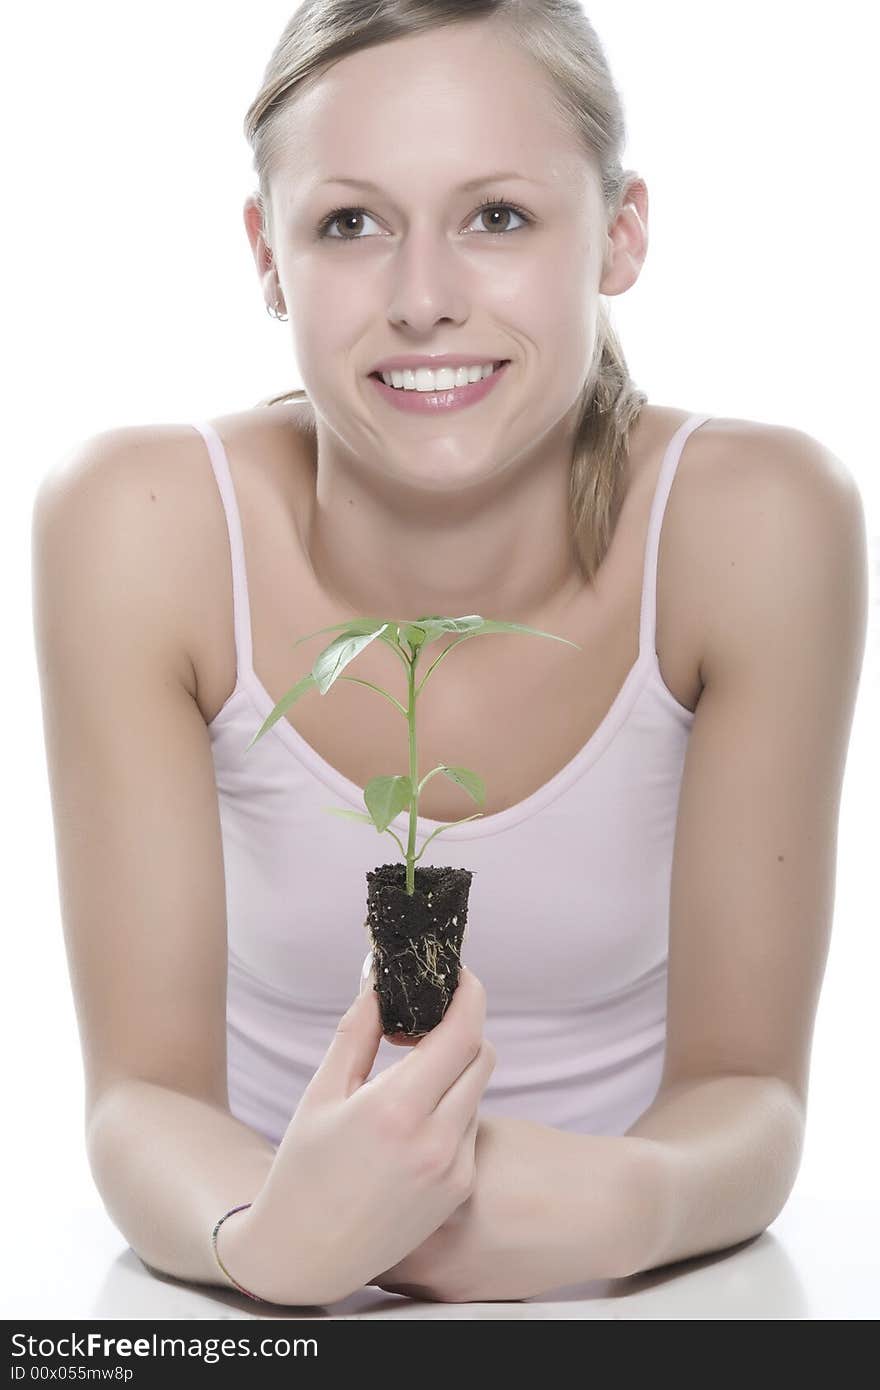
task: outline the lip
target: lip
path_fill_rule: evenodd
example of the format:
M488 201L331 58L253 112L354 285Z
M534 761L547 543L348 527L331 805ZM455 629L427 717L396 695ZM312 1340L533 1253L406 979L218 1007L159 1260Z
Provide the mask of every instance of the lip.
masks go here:
M386 371L411 369L415 370L422 366L433 370L445 367L457 368L463 366L480 365L508 361L491 354L476 354L469 356L459 354L407 355L402 354L383 359L372 367L369 374Z
M385 385L380 376L371 375L369 379L383 398L392 408L409 413L446 413L472 406L486 398L498 385L507 372L510 362L505 360L502 365L488 376L462 387L437 389L425 392L397 389Z

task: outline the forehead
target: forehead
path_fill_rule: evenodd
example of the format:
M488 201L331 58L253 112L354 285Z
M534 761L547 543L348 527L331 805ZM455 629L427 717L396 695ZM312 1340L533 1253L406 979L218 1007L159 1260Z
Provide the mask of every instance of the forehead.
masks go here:
M512 40L480 24L471 23L427 31L350 54L300 89L283 117L284 136L275 172L288 188L294 176L297 188L306 194L331 176L365 179L402 193L412 189L413 181L454 186L482 170L516 170L524 176L547 183L582 181L589 162L586 150L566 124L556 102L552 78Z

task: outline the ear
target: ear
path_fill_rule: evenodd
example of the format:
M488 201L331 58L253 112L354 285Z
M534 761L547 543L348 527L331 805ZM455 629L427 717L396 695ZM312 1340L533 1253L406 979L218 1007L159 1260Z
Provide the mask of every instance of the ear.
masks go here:
M618 212L606 233L606 247L599 292L608 295L615 295L625 292L637 279L647 254L648 244L648 191L644 179L633 174L623 191Z
M279 298L280 291L272 250L268 240L268 230L259 193L253 193L247 197L243 210L243 219L266 303L275 304Z

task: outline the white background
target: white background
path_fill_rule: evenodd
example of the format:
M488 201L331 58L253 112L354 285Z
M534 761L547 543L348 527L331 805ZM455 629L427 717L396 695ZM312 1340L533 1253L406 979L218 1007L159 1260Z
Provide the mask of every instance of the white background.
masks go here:
M242 204L255 185L241 121L293 5L156 0L149 6L51 0L7 16L1 83L5 206L2 275L6 444L0 509L6 737L2 1048L6 1075L2 1169L7 1247L2 1276L18 1287L37 1267L19 1242L34 1241L52 1261L52 1224L66 1208L74 1220L101 1206L83 1154L81 1061L60 923L53 834L30 610L30 510L39 478L88 436L118 425L193 420L242 409L297 382L286 327L267 318L242 220ZM877 1195L878 899L876 864L878 661L877 562L880 553L876 410L878 297L876 141L878 106L871 8L860 3L639 3L587 3L624 98L630 138L623 162L646 177L650 196L650 253L640 279L627 295L608 301L635 379L654 403L793 426L821 440L850 468L863 490L871 547L871 625L847 769L840 828L835 926L814 1039L807 1145L797 1190L803 1197Z

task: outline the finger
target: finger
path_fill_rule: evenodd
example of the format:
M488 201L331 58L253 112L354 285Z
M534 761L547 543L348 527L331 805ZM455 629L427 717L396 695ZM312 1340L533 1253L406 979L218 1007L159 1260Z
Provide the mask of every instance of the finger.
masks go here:
M346 1099L365 1082L373 1067L383 1033L377 996L373 988L367 988L359 994L339 1021L336 1031L321 1063L308 1084L302 1097L320 1101Z
M436 1105L430 1122L449 1136L459 1135L463 1142L466 1135L471 1135L470 1143L475 1138L479 1117L479 1106L496 1062L495 1050L491 1042L484 1039L478 1054Z
M439 1101L479 1054L482 1043L486 1001L485 990L475 974L466 967L462 967L458 985L442 1019L433 1029L418 1040L418 1045L410 1048L409 1055L389 1071L389 1077L402 1104L411 1107L415 1114L425 1117L434 1111Z

